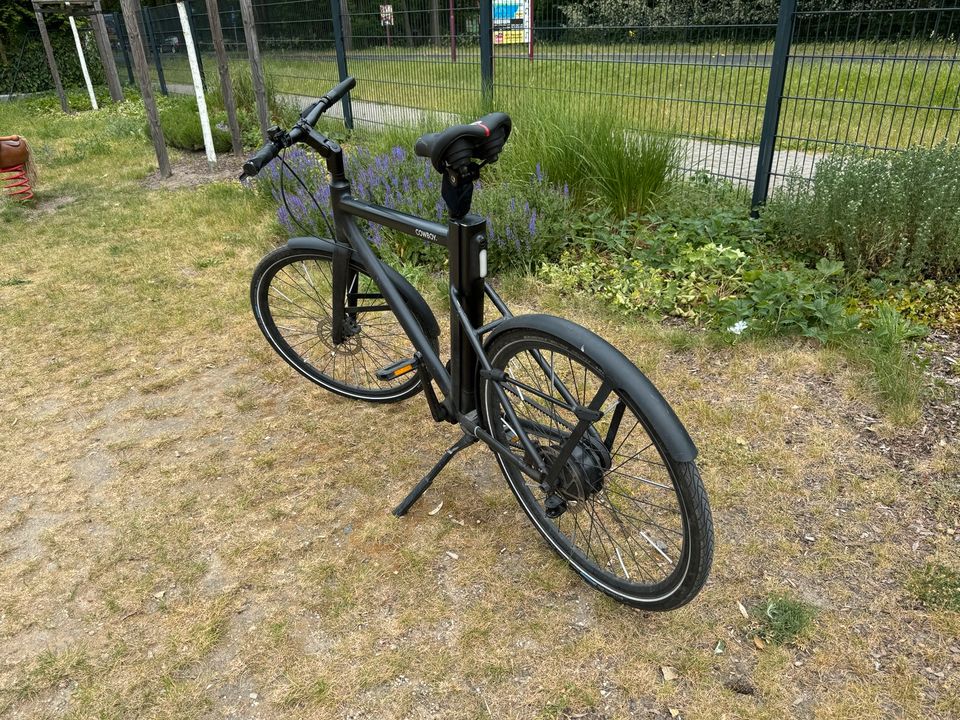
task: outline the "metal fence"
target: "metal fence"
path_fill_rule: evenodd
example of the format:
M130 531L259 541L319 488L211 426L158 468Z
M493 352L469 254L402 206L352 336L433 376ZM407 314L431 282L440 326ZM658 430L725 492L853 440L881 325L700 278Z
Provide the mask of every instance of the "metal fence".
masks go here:
M405 0L389 6L364 0L253 0L256 28L270 91L279 98L305 105L348 73L358 78L349 121L361 125L400 125L429 120L437 125L492 104L509 111L518 104L552 100L583 108L605 107L620 114L636 132L670 133L680 138L682 171L727 179L753 191L754 202L763 202L769 189L811 175L819 158L850 146L881 151L960 140L960 64L958 60L960 8L947 0L939 8L822 10L804 9L805 0L782 0L777 22L685 25L629 23L596 16L596 3L541 3L530 18L523 0ZM145 34L161 91L188 91L189 77L175 5L144 9ZM245 42L238 0L227 0L219 6L224 37L238 67L246 67ZM201 58L215 69L204 3L193 0L190 8ZM216 72L208 70L205 81L216 83Z

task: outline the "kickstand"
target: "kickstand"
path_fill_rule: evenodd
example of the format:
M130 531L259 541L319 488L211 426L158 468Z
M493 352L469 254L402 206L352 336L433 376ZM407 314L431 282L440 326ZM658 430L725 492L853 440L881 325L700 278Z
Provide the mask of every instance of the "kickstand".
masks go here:
M418 483L413 489L392 512L396 517L402 517L430 486L437 476L451 459L462 450L477 442L477 438L471 435L464 434L459 440L446 450L435 465Z

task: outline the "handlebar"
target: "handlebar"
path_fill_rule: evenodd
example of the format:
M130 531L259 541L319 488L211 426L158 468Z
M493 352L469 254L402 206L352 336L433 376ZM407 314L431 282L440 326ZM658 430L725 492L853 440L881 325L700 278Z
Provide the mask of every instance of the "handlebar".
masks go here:
M356 85L356 80L352 77L347 77L325 95L303 111L300 122L288 132L276 140L270 140L244 163L241 178L256 176L262 168L277 156L282 149L296 143L304 134L303 124L314 127L322 114L335 104Z
M263 146L251 157L243 164L243 175L249 177L256 176L265 165L275 158L281 149L272 140Z
M321 115L340 100L345 94L355 87L357 81L352 77L348 77L340 83L301 114L301 118L313 128Z

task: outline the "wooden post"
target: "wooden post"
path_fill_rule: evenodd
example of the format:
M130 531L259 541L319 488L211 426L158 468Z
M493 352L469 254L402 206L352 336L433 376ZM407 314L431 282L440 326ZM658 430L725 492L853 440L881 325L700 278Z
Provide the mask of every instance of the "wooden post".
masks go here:
M240 0L240 4L248 54L251 67L252 82L254 87L256 99L258 116L262 137L267 140L267 131L270 125L262 63L259 51L254 14L251 0Z
M64 91L59 72L47 31L43 16L38 6L35 3L33 6L38 24L45 53L48 64L60 102L63 113L71 113Z
M120 81L114 57L102 12L99 0L95 0L93 8L94 12L90 18L102 64L104 69L110 95L113 102L122 102L124 98Z
M138 83L144 102L151 136L158 160L160 178L171 176L170 164L159 120L146 58L139 22L139 16L141 9L139 0L121 0L121 4L134 62L135 70Z
M234 154L242 154L242 145L241 134L236 112L235 100L229 72L229 63L223 39L217 0L206 0L206 4L211 35L217 58L221 93L227 114L232 142L232 149Z

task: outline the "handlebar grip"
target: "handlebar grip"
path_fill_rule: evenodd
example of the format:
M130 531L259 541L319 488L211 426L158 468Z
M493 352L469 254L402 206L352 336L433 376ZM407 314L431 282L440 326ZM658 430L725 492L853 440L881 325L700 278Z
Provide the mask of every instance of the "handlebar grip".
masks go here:
M315 125L323 113L335 104L348 92L356 86L356 80L352 77L347 77L330 91L316 102L302 117L311 127Z
M326 96L327 100L327 108L331 107L356 85L356 80L352 76L346 78L329 92Z
M243 166L243 171L246 176L256 176L264 166L276 157L279 151L275 143L271 141L260 148L257 153L248 159Z

